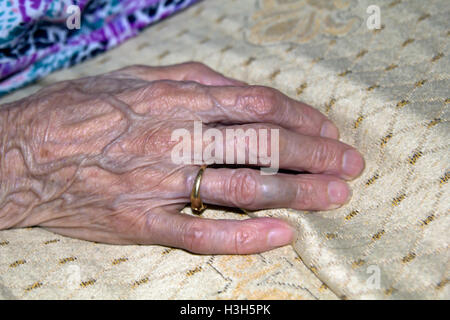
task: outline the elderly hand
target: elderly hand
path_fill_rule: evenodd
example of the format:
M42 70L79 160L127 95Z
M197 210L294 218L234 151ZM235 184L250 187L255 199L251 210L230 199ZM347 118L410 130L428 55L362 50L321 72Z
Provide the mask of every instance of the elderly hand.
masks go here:
M294 174L261 175L259 170L244 168L207 168L201 181L200 196L205 203L250 209L289 207L302 210L326 210L338 207L347 202L351 193L345 181L359 175L364 167L363 158L354 148L338 141L338 130L326 117L312 107L291 99L272 88L252 86L227 78L199 63L187 63L166 67L133 66L102 75L57 83L21 100L2 106L0 113L0 154L1 160L0 229L38 226L66 236L100 242L120 244L156 244L182 248L192 252L210 254L246 254L264 251L291 243L295 233L286 222L272 218L260 218L241 220L213 220L181 214L180 210L188 201L199 166L175 164L171 158L171 149L178 143L170 138L174 130L183 128L192 131L194 121L202 121L204 129L215 128L222 132L228 129L279 129L279 167L302 173Z

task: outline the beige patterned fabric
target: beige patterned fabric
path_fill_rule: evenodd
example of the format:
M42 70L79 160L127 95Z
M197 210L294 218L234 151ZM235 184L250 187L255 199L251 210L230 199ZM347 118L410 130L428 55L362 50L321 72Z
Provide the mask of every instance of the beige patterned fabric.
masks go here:
M70 239L36 228L0 231L0 298L112 298L289 299L377 298L450 299L449 239L450 221L449 212L450 140L449 115L449 26L450 8L447 1L397 0L382 1L322 0L241 0L237 1L207 0L147 30L138 37L110 52L76 67L53 74L34 85L6 97L1 102L15 100L55 81L100 73L135 63L161 65L193 60L201 61L226 74L254 84L270 85L297 99L301 99L326 113L340 127L342 140L357 147L366 157L366 169L363 175L352 183L353 199L341 209L327 212L301 212L285 209L254 212L252 216L276 216L289 220L299 231L293 247L280 248L263 254L244 256L202 256L157 246L111 246ZM380 7L381 29L370 30L366 24L369 15L366 10L373 3ZM205 216L245 218L242 214L209 210Z

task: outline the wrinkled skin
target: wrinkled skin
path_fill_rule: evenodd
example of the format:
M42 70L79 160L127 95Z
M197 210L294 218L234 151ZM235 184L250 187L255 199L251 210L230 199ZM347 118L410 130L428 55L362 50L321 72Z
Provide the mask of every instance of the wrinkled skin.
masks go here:
M311 107L291 99L272 88L253 86L223 76L198 62L164 67L133 66L98 76L62 82L50 86L24 99L2 106L0 113L0 154L1 158L0 229L39 226L62 235L99 242L119 244L158 244L181 248L197 253L220 254L243 254L260 252L291 243L295 233L285 221L272 218L261 218L241 220L213 220L190 216L179 212L187 203L199 167L192 165L175 165L169 156L176 141L171 141L171 133L178 128L193 129L193 120L201 120L205 129L210 128L275 128L280 130L280 167L300 172L296 174L261 175L259 171L248 168L206 168L199 193L205 203L250 209L288 207L304 210L329 210L345 204L350 196L350 191L345 181L360 175L364 165L361 155L351 147L338 141L338 130L326 117Z

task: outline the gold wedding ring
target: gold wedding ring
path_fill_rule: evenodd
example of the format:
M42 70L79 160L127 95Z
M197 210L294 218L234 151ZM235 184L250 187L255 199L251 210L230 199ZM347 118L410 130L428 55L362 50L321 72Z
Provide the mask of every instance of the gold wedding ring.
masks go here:
M194 182L190 197L191 205L192 212L198 215L202 214L202 212L206 209L206 205L204 205L201 199L199 194L200 190L201 182L203 174L206 168L206 165L202 165L199 170L195 179Z

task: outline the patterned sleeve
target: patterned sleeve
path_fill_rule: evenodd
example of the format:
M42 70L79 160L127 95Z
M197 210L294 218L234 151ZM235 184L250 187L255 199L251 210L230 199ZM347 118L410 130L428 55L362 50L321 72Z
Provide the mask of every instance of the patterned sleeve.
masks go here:
M143 28L176 12L192 4L198 0L24 0L0 0L0 96L25 85L58 69L68 67L83 61L116 46L129 38L138 34ZM77 12L79 12L79 23L77 23Z

